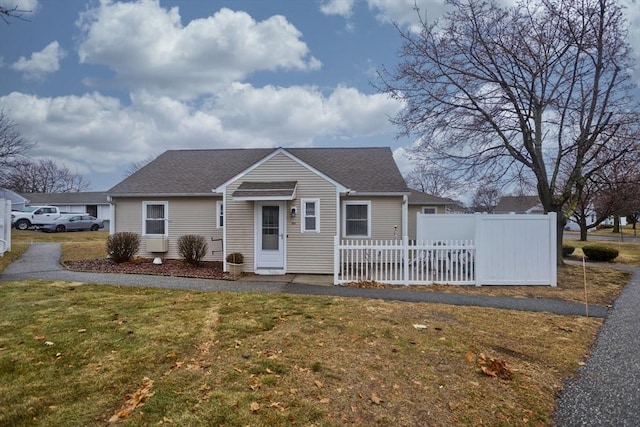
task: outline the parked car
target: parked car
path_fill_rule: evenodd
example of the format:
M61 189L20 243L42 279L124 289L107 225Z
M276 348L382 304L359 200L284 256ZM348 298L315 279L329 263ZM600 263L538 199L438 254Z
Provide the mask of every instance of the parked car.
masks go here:
M104 221L89 215L83 214L78 215L64 215L54 220L52 223L41 226L39 230L47 232L58 232L84 230L96 231L104 227Z

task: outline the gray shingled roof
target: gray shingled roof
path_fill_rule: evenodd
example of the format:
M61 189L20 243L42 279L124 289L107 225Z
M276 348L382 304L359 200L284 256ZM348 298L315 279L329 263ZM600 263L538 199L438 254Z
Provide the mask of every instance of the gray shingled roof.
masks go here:
M106 193L113 195L158 194L211 194L211 190L221 185L275 151L276 148L256 149L169 150L112 188ZM287 148L286 151L346 187L357 192L408 192L406 184L400 173L389 147L379 148Z
M23 193L22 196L29 200L29 205L60 205L64 204L69 205L109 204L105 191L99 192L83 192L61 193Z
M498 203L494 209L494 213L508 213L512 212L517 213L523 213L534 207L539 204L540 204L540 200L538 196L503 196Z
M450 198L439 197L412 189L410 189L409 204L416 204L449 205L458 205L461 209L463 208L460 203Z

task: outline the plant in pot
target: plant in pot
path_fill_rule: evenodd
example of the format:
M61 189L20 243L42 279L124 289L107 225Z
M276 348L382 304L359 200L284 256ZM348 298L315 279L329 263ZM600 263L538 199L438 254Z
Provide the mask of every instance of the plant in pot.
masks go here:
M233 277L237 277L242 274L244 258L242 254L237 252L227 254L226 259L227 265L230 273Z

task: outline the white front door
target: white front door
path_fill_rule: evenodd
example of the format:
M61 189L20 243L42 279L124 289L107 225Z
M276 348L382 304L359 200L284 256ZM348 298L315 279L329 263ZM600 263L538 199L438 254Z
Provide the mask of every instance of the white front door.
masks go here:
M256 273L269 274L283 274L285 269L285 216L286 204L279 202L256 202L255 222L256 260Z

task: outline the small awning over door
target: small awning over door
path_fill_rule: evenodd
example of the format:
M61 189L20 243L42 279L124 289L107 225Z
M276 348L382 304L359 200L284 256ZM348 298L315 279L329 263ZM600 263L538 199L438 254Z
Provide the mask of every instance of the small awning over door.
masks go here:
M295 196L297 181L256 182L244 181L240 185L232 194L233 200L246 201L254 201L258 200L273 201L282 201L293 200Z

